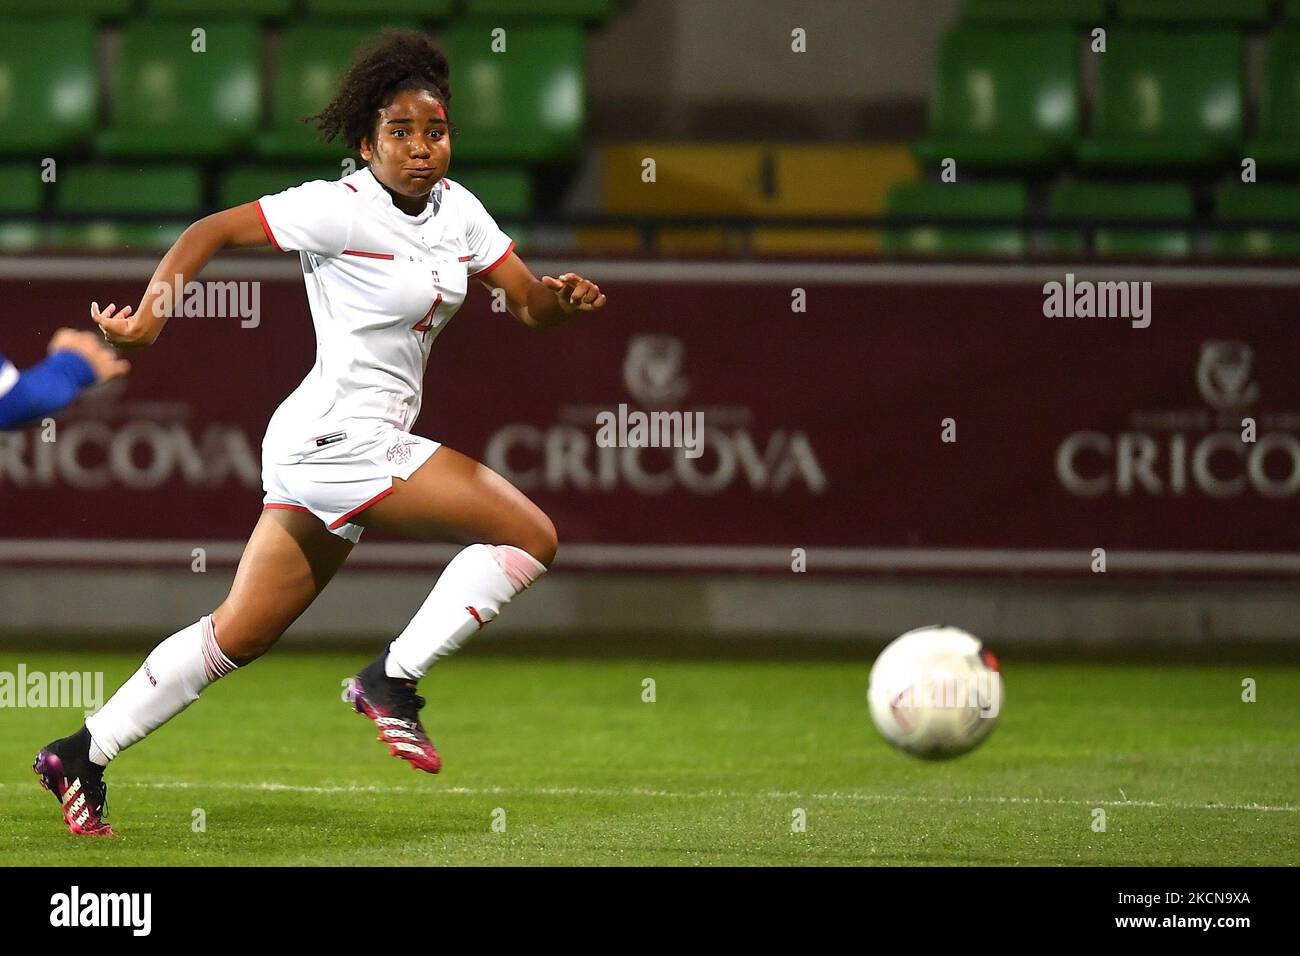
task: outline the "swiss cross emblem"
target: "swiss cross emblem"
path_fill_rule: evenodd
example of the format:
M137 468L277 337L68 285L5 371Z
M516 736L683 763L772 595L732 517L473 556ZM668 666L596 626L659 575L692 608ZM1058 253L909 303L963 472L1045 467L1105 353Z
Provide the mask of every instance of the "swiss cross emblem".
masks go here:
M387 455L387 460L392 463L399 465L405 465L411 460L412 454L410 447L415 445L416 441L400 441L391 446L388 450Z

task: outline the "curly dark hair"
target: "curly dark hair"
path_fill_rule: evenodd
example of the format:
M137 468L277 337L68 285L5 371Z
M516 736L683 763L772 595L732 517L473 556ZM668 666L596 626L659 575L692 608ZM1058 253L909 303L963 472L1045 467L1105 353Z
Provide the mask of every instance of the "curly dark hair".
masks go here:
M453 136L456 131L450 117L451 90L449 80L450 70L446 57L438 46L426 35L389 28L362 46L342 80L333 100L320 112L304 118L306 122L315 122L323 140L329 142L338 137L353 150L359 150L362 137L374 140L378 113L397 92L408 90L427 90L438 97L448 115L448 123Z

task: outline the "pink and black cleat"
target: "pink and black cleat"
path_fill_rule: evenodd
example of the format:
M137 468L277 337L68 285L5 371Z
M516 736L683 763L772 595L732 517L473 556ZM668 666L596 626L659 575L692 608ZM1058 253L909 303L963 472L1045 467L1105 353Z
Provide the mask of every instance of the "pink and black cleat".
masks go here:
M84 727L77 734L55 741L39 751L32 766L43 787L53 793L60 802L64 821L73 835L86 836L113 836L115 831L102 819L105 811L107 786L103 779L103 768L89 760L89 733Z
M408 680L388 677L384 670L384 658L383 655L345 683L343 701L353 704L356 711L370 718L378 727L378 740L387 744L391 755L408 761L413 769L435 774L441 770L441 760L419 719L418 712L427 702L415 692L415 684Z

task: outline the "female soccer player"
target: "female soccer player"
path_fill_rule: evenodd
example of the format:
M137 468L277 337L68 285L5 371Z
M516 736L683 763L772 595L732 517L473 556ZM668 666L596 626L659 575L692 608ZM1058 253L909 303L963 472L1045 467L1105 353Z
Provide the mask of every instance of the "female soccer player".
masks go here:
M503 290L511 313L529 328L547 328L607 303L597 285L573 273L537 280L480 202L459 183L445 178L451 158L448 61L430 39L418 34L388 32L358 56L331 103L314 118L326 139L340 138L363 157L366 167L337 181L314 181L207 217L190 226L163 258L137 311L90 310L109 342L123 349L154 343L185 286L221 248L267 245L299 254L318 343L316 365L273 415L263 442L264 510L245 548L229 596L210 614L166 639L79 732L42 748L34 764L43 784L59 798L72 834L112 835L105 821L103 769L111 760L192 703L209 683L264 654L324 589L366 528L468 544L452 559L405 630L349 683L348 698L379 728L379 739L416 769L437 773L441 762L421 723L416 683L439 658L450 654L547 569L557 550L556 530L546 515L522 493L479 462L410 431L421 407L422 380L431 344L464 300L469 278Z

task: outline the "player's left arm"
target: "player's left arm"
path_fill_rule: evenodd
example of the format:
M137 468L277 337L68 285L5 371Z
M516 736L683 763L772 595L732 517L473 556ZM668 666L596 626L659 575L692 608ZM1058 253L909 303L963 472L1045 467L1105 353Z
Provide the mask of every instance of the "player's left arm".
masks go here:
M508 257L479 280L490 290L499 288L505 291L507 308L513 316L526 326L536 329L548 329L564 324L576 313L596 311L604 308L607 298L596 284L574 273L565 273L558 277L544 275L539 281L515 252L511 252Z

